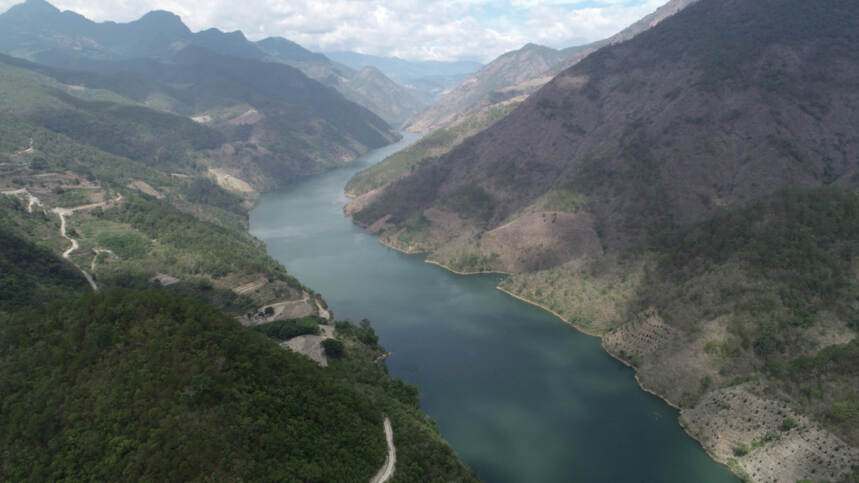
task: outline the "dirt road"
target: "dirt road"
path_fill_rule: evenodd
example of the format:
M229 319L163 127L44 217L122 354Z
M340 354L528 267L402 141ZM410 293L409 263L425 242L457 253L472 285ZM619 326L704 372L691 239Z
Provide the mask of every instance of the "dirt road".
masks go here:
M370 481L370 483L385 483L393 477L396 461L396 448L393 441L393 433L390 420L387 416L384 421L384 428L388 449L388 454L384 465L374 477Z

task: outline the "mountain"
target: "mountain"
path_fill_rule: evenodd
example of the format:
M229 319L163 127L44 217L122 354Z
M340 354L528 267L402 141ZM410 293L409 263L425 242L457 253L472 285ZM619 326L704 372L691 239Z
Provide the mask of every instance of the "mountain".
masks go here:
M416 97L429 105L463 81L470 75L482 68L482 64L471 61L409 61L394 57L386 57L350 52L331 52L326 54L332 59L353 68L359 70L369 66L377 68L387 76L399 84L404 86Z
M561 73L505 118L436 159L425 159L408 174L351 207L353 219L399 250L428 252L428 258L459 272L513 272L500 288L546 308L585 331L602 337L607 351L636 368L641 384L680 408L681 421L714 457L754 481L849 478L859 457L858 376L855 370L857 330L856 242L859 141L853 128L859 121L859 97L854 80L859 70L859 4L845 0L817 3L794 0L700 0L630 40L602 48Z
M299 69L309 77L336 89L349 99L377 113L387 122L396 127L401 126L405 121L419 112L427 105L418 98L419 94L393 81L377 69L360 68L356 70L331 60L323 54L314 53L289 40L281 38L267 38L256 43L268 55L270 60L289 64Z
M373 66L398 83L407 83L419 79L432 76L455 76L471 74L483 67L481 63L470 61L409 61L395 57L387 57L339 51L325 53L329 58L353 68L359 70L367 66Z
M380 71L374 67L365 67L352 76L345 85L357 102L375 112L386 112L388 117L394 126L399 126L426 106L420 101L411 93L387 77Z
M123 61L145 58L167 61L183 49L190 47L203 48L222 55L251 60L279 62L294 65L316 80L336 89L349 99L359 103L367 99L366 94L352 88L342 80L354 76L355 72L334 64L322 55L307 52L301 47L285 39L267 39L258 43L251 42L239 31L226 33L214 28L195 33L191 32L176 14L164 11L153 11L135 21L127 23L93 22L73 12L60 10L41 0L30 0L11 8L0 16L0 52L57 67L86 67L86 60ZM388 122L397 126L424 106L411 96L406 89L383 78L374 89L381 93L392 93L391 97L372 106Z
M76 130L96 144L112 153L136 158L144 153L119 151L132 145L118 136L95 130L96 124L107 130L117 130L107 119L119 115L120 111L105 104L82 103L72 94L94 90L111 91L131 102L167 112L128 106L121 111L132 125L149 117L154 132L162 131L178 140L203 139L199 136L185 136L192 131L208 132L203 143L192 148L206 151L205 155L258 189L266 189L282 185L299 176L316 172L349 160L369 149L387 144L397 137L384 121L365 109L344 99L339 93L308 78L299 71L287 65L223 56L195 46L189 46L177 52L167 61L150 60L102 61L60 59L55 63L65 63L86 71L50 68L10 58L0 59L10 66L16 77L41 74L64 85L46 85L32 100L62 97L63 103L76 105L73 111L37 110L25 105L18 107L44 119L48 128L68 134ZM84 111L89 111L93 121L77 122ZM28 85L34 89L46 82L43 77ZM147 141L151 149L160 149L154 141L159 135ZM160 163L168 159L160 154ZM171 125L184 128L172 130ZM106 148L111 143L117 147Z
M538 76L561 62L564 57L560 51L535 44L529 44L516 51L509 52L492 61L467 79L461 84L412 120L409 121L408 128L417 132L426 133L449 125L461 119L460 113L473 106L497 90L516 85Z
M410 130L426 134L464 119L490 106L516 98L522 98L535 92L561 71L573 65L602 47L625 41L654 26L666 18L681 10L696 0L670 0L665 5L610 38L586 45L557 50L533 44L529 44L518 50L506 53L493 61L408 122L406 127Z

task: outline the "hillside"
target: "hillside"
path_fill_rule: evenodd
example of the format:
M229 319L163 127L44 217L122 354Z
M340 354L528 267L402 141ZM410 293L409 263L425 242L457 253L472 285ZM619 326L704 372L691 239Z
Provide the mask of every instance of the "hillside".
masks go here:
M556 75L601 48L628 40L681 10L696 0L671 0L655 11L611 37L590 44L557 50L542 46L530 44L516 51L506 53L494 60L407 123L407 129L425 134L463 120L489 107L527 96L535 92L548 82Z
M380 71L374 67L367 67L363 68L352 76L345 85L357 102L374 112L385 112L385 118L395 127L399 127L410 118L425 108L425 104L409 91L387 77Z
M4 410L0 418L4 451L0 458L0 479L251 479L345 481L369 479L383 465L387 452L382 422L390 419L396 439L398 464L394 477L402 481L474 481L473 473L462 464L419 406L416 389L388 376L371 328L332 320L323 298L289 274L247 230L247 213L260 189L279 185L346 160L369 147L360 142L384 144L394 138L384 121L288 66L224 56L193 46L178 50L169 60L126 61L69 59L69 63L93 66L89 71L52 68L5 56L0 59L0 245L0 388ZM333 338L321 347L333 347L326 369L285 347L295 333L276 332L274 342L261 335L273 324L326 333ZM345 154L324 164L315 161L338 151Z
M327 56L336 61L358 70L368 67L375 67L395 82L403 86L417 98L429 105L458 85L469 76L483 67L481 63L470 61L410 61L394 57L377 56L352 52L328 52Z
M397 249L428 252L428 258L459 272L501 271L516 274L501 284L503 289L548 308L577 327L602 337L607 350L637 367L642 384L683 409L680 419L712 455L756 481L796 481L830 468L825 478L838 479L856 463L855 377L849 370L855 332L855 258L850 240L855 239L855 191L859 184L859 142L852 127L859 121L859 101L853 80L859 71L859 11L855 2L837 1L825 5L789 0L701 0L631 40L603 48L559 75L505 118L436 159L427 159L362 205L352 207L352 218ZM803 430L784 436L777 428L791 414L804 415ZM689 242L682 230L701 226L715 231ZM807 374L820 374L817 387L808 387ZM701 254L711 240L713 254ZM730 401L747 400L749 409Z
M281 186L298 177L339 165L373 148L387 144L398 137L385 122L367 110L346 100L336 92L308 78L290 66L224 56L196 47L188 47L176 53L169 63L152 60L120 61L68 61L74 70L47 67L8 57L0 57L0 66L5 74L0 89L30 93L7 98L5 110L13 111L51 129L94 144L112 153L139 159L149 157L166 169L168 161L177 172L207 156L221 169L261 190Z
M412 120L407 125L409 130L425 134L454 123L461 119L460 114L486 98L495 91L508 87L517 85L527 80L537 77L562 61L564 57L560 51L546 47L533 44L529 44L516 51L509 52L490 62Z
M365 71L363 66L358 68L350 67L334 61L322 54L314 53L287 39L271 37L261 40L255 44L267 54L269 60L284 63L298 68L307 76L339 91L344 97L369 109L396 128L400 127L407 119L421 111L426 106L422 99L424 93L409 89L377 70Z
M459 463L417 406L416 390L388 377L369 357L379 349L358 339L360 329L338 322L337 334L347 351L335 365L323 369L307 358L282 349L264 336L249 330L211 308L163 291L112 290L5 317L0 334L0 383L5 409L0 417L4 451L0 457L0 474L5 479L102 479L133 478L179 480L270 479L274 480L353 481L368 480L384 462L386 452L382 423L385 413L392 419L400 447L397 477L401 480L473 481L473 475Z
M484 130L511 112L523 99L515 100L491 106L449 127L440 129L424 137L413 145L360 172L350 179L345 188L346 196L358 197L376 190L408 174L426 160L446 154L466 139ZM370 198L365 198L352 204L349 209L354 210L360 204L366 203Z
M5 217L0 220L0 287L0 314L29 307L36 307L55 299L75 293L83 294L88 288L85 280L73 266L55 255L50 249L37 245L30 241L26 233L21 234L9 223L9 219ZM14 199L0 199L1 204L15 203Z
M398 85L392 90L399 95L386 99L387 103L365 105L366 95L342 82L342 75L350 79L356 72L332 62L320 54L313 54L284 38L269 39L256 43L249 41L242 32L222 32L215 28L193 33L176 14L164 11L153 11L135 21L126 23L103 22L97 24L72 11L61 11L43 0L28 0L0 15L0 52L57 67L84 67L86 60L117 61L147 58L169 61L178 52L189 47L201 48L226 56L256 61L270 61L294 65L310 77L337 90L348 99L372 110L391 124L398 125L406 118L393 111L405 111L411 116L423 107ZM391 93L390 79L373 87L380 93Z

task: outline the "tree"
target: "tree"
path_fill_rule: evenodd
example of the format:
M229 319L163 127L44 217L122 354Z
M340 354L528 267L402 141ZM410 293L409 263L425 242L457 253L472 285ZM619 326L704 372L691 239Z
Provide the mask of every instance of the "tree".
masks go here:
M342 342L335 339L324 339L321 344L324 350L326 355L333 358L339 358L343 356L344 352L344 345Z

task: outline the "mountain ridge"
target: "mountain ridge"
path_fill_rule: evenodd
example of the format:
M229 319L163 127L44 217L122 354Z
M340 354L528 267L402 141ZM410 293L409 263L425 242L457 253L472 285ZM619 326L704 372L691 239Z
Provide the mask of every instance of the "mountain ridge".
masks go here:
M314 79L336 89L352 101L360 103L367 100L367 93L353 90L340 76L351 77L355 72L333 63L323 56L306 55L300 60L270 55L272 51L264 48L273 44L269 39L259 42L250 42L241 31L225 32L212 28L193 33L176 14L162 10L147 13L139 19L127 23L105 22L97 23L71 11L62 12L46 2L17 4L0 16L0 46L6 54L48 64L64 58L86 58L105 61L121 61L149 57L166 60L182 49L193 44L226 55L262 61L274 61L295 66ZM381 103L372 104L369 108L396 127L424 106L400 85L391 86L389 81L373 88L382 93L393 92L392 97ZM331 76L330 72L338 72L337 76ZM294 42L283 40L295 46Z

